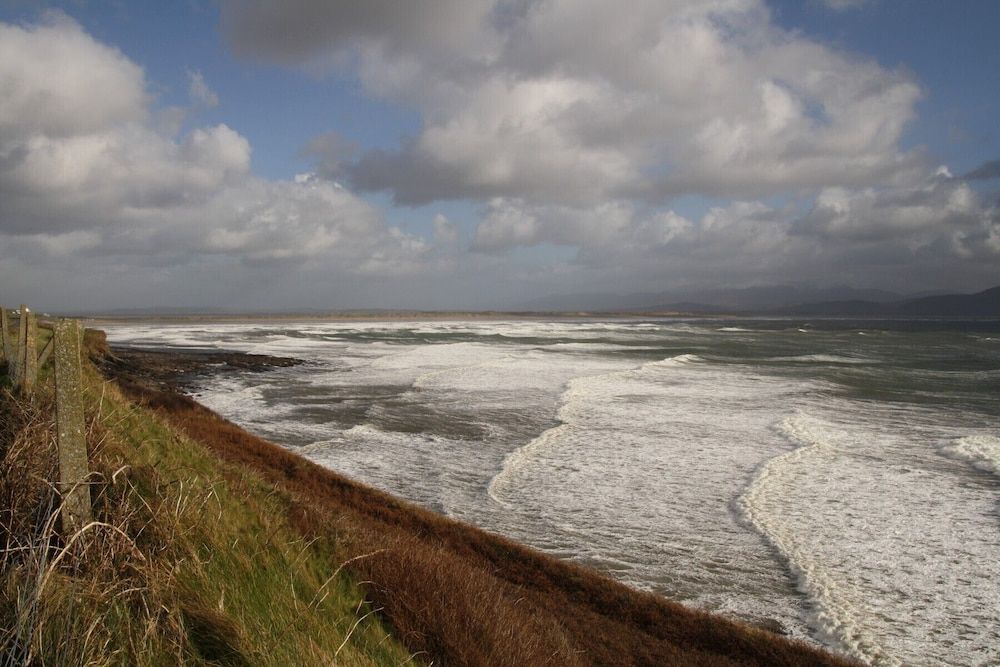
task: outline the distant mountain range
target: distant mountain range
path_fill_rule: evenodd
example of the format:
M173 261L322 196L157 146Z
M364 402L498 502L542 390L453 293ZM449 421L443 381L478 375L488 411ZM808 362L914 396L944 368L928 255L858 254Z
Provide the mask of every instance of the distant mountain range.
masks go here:
M903 294L873 289L858 289L847 287L819 288L784 286L766 286L737 289L697 289L675 290L652 293L610 294L577 294L550 296L514 305L511 310L542 311L572 311L685 310L699 312L772 309L816 302L858 300L880 303L896 301L906 298Z
M546 297L518 305L514 309L526 311L571 311L604 312L643 311L650 312L683 312L704 314L793 315L820 317L1000 317L1000 286L974 294L954 294L926 293L908 296L883 290L842 287L824 288L771 286L736 289L692 290L682 292L638 293L626 295L594 294L578 294Z
M938 295L881 303L859 300L833 301L805 304L777 310L774 314L816 316L876 317L1000 317L1000 285L974 294L954 294Z

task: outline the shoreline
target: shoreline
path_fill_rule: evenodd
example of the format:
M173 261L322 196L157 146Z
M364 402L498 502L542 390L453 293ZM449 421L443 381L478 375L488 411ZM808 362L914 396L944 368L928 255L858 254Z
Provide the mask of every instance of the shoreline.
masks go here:
M102 371L130 394L156 397L151 404L172 405L176 402L162 397L172 395L224 422L229 423L197 402L196 390L199 378L227 372L266 372L272 369L298 365L306 362L302 359L230 351L182 350L140 348L127 345L112 345L110 359L101 364ZM570 570L581 569L643 598L652 598L665 605L718 622L743 627L814 650L815 646L787 636L778 620L765 618L753 623L679 604L662 595L634 589L603 572L568 562L502 536L487 532L477 526L460 522L351 479L342 477L339 472L309 462L293 451L274 443L265 443L280 450L287 456L320 468L326 473L377 497L390 498L392 504L404 508L408 507L420 514L429 514L445 524L457 524L467 530L483 534L493 539L512 544L519 550L531 552L534 557L553 560ZM232 426L254 440L263 440L237 425Z
M125 381L149 389L187 392L194 389L197 379L220 373L240 371L258 373L277 368L297 366L307 362L299 358L256 354L233 351L156 349L126 345L109 345L110 355L99 361L99 367L106 376L120 382Z

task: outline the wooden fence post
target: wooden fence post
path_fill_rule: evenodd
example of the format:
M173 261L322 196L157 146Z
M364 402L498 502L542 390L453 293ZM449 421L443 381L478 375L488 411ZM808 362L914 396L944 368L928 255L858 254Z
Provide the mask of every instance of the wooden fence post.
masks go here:
M0 306L0 362L6 361L9 362L13 352L10 338L8 314L7 309Z
M62 510L62 522L64 534L69 534L81 528L91 520L91 507L90 490L88 482L89 468L83 403L81 357L82 327L78 320L60 319L54 327L54 347L56 402L56 420L60 478L58 486L63 499Z
M14 354L10 366L10 376L15 389L20 388L23 371L23 364L25 356L25 348L27 336L26 332L27 324L27 305L21 304L19 314L17 332L14 349Z
M19 375L21 394L29 397L33 395L37 378L38 366L38 359L37 342L38 338L37 319L34 313L24 307L22 315L24 338L24 356L19 362Z

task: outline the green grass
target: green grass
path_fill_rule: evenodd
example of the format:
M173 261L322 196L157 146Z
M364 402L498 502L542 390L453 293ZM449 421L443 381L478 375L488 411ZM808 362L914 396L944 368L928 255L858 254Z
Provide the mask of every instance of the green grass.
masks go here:
M0 492L8 508L0 512L0 664L91 665L152 665L189 664L238 665L392 665L413 662L409 653L394 639L342 564L348 559L334 537L307 541L287 522L288 495L247 469L226 464L149 412L132 404L90 367L84 372L95 521L74 536L58 535L54 494L48 483L55 471L51 417L51 382L42 377L38 394L30 404L3 391L0 442Z

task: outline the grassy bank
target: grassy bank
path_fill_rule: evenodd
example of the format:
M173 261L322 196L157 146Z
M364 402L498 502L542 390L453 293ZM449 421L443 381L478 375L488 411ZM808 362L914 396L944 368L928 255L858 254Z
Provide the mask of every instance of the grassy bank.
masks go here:
M631 665L841 665L841 659L773 634L688 609L655 596L631 590L603 576L429 512L353 482L249 434L186 397L116 371L117 381L107 381L92 366L86 373L88 436L95 483L92 490L98 521L71 541L60 540L54 522L52 427L44 388L34 406L3 396L0 484L0 543L6 544L0 569L0 651L14 660L29 658L40 664L280 664Z
M224 665L377 665L406 663L412 655L388 632L352 576L341 566L348 556L333 533L322 539L307 539L289 519L290 495L249 471L223 461L151 411L136 406L91 366L85 372L87 431L93 477L94 522L76 535L60 535L56 510L58 501L49 481L56 479L51 386L43 377L38 395L29 403L4 391L0 401L0 624L0 664L109 665L219 664Z

